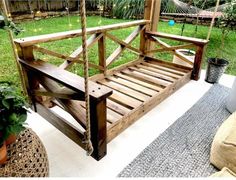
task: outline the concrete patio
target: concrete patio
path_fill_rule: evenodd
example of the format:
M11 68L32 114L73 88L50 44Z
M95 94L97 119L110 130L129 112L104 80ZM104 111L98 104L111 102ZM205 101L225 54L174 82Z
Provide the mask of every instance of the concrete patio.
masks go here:
M120 135L108 144L108 154L103 159L98 162L93 159L93 158L86 156L86 152L56 129L44 119L37 114L33 112L29 115L27 121L30 127L38 134L46 149L48 154L50 167L50 177L116 177L121 170L126 166L147 146L181 116L205 94L212 85L205 82L204 80L205 74L205 70L203 70L199 81L191 81L144 116ZM231 87L235 77L228 75L223 75L219 83L225 86ZM69 115L61 112L64 118L72 119ZM61 111L60 109L56 109L56 111Z

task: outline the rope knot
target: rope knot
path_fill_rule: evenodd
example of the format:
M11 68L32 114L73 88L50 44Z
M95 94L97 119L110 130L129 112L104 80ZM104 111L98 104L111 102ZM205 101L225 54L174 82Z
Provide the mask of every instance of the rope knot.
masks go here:
M94 149L93 148L91 140L88 138L88 135L86 131L84 134L84 139L82 143L86 145L87 156L91 156L91 154L92 154Z

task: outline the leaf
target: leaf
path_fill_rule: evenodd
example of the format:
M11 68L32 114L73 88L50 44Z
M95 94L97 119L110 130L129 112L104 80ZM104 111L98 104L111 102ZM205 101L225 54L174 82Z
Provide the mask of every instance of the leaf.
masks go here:
M7 99L3 99L2 102L3 106L8 109L10 109L10 104Z
M19 117L18 121L20 122L18 123L22 123L25 122L27 118L27 114L21 114Z

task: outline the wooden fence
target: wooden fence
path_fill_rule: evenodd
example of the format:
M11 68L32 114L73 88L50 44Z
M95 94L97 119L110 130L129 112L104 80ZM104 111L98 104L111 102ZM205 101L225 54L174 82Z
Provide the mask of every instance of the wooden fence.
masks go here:
M79 0L6 0L9 12L10 12L13 14L29 14L33 11L47 11L45 12L52 11L65 11L68 7L70 11L75 11L79 10ZM88 0L90 1L85 1L87 2L86 7L89 10L97 10L99 4L96 3L96 0Z

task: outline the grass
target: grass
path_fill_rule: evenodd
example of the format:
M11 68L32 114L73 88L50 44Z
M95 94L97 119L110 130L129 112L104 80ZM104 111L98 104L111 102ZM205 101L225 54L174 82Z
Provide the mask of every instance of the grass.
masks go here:
M79 17L71 16L69 20L68 17L62 17L36 21L32 22L25 22L18 25L25 30L16 38L20 37L35 36L35 35L46 34L65 31L72 30L80 28ZM0 30L0 77L0 81L8 81L13 82L16 86L20 87L19 76L17 70L8 36L6 31ZM236 75L236 33L232 32L227 38L225 44L225 48L222 57L229 60L230 64L226 72L227 73L232 75ZM61 53L68 55L76 49L81 43L81 38L70 39L61 41L43 44L41 46L55 51ZM221 31L217 28L213 28L211 39L207 47L203 67L206 68L206 59L209 57L216 57L216 54L220 45L220 41ZM208 31L208 27L204 26L199 26L197 35L194 31L196 26L187 24L185 29L184 36L196 37L205 39ZM169 26L167 22L159 22L159 31L180 35L181 31L182 24L177 23L172 27ZM128 60L134 60L137 56L127 51L109 68L125 63ZM111 33L117 37L124 39L131 33L134 28L129 28L124 30L119 30ZM95 46L89 50L89 58L90 62L97 64L98 60L97 53L97 46ZM87 18L87 22L88 27L100 26L98 24L100 17L96 16L91 16ZM128 21L126 20L101 18L101 25L113 24ZM118 46L117 44L107 39L107 56L113 52ZM71 71L79 75L83 74L81 65L76 65L69 71ZM157 56L170 61L173 57L168 54L160 54ZM49 61L57 65L61 64L64 61L57 59L49 59ZM132 43L133 47L138 47L139 43L139 38ZM98 71L90 68L90 75L98 74ZM35 56L45 60L46 57L36 52ZM72 26L68 26L71 22Z

